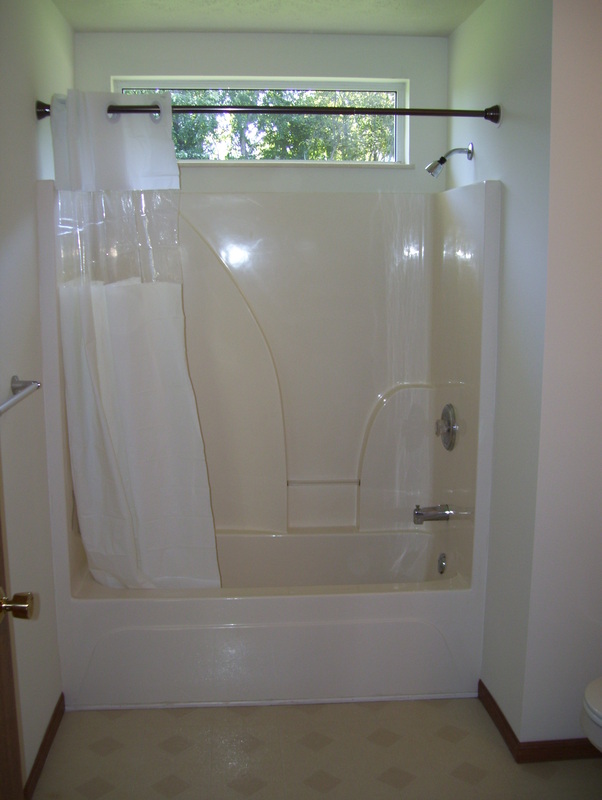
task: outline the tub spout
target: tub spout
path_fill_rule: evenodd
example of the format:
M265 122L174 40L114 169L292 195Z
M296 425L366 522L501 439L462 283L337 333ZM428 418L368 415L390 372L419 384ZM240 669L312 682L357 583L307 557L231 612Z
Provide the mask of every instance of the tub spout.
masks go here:
M421 508L417 503L413 513L413 520L414 524L418 525L422 524L426 521L434 521L449 520L454 514L454 513L447 504L441 504L434 506Z

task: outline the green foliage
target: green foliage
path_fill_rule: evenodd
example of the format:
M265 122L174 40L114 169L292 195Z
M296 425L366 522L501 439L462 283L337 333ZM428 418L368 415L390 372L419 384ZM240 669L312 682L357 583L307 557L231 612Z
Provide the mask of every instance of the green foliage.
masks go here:
M171 91L173 105L291 106L291 114L247 113L206 113L199 114L177 113L173 114L173 135L177 158L181 160L297 160L351 162L389 162L395 160L395 118L391 115L305 115L293 112L294 106L361 107L393 108L395 104L395 92L279 89L193 89ZM146 89L129 89L125 93L146 93Z

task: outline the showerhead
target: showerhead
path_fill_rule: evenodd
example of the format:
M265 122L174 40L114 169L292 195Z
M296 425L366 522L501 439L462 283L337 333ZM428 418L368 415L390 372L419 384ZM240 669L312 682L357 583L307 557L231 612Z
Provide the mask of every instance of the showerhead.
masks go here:
M466 154L468 160L472 160L474 153L474 147L472 141L467 148L455 148L449 151L443 156L427 165L425 169L429 174L436 178L439 175L447 161L448 157L454 154L461 153Z
M443 155L441 158L437 160L432 162L424 168L428 173L434 177L438 176L442 170L447 160Z

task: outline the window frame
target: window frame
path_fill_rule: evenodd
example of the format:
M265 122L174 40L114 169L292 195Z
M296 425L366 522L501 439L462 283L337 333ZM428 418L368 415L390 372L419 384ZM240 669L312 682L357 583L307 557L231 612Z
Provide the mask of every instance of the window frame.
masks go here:
M128 76L111 76L111 91L121 93L126 89L170 90L185 89L214 89L218 88L241 89L285 89L396 92L396 108L409 108L409 79L393 78L296 78L256 76L201 76L197 77L185 76ZM409 140L409 116L395 116L395 160L387 162L380 162L380 165L410 165ZM346 161L335 162L315 160L304 162L284 159L276 160L247 160L237 159L235 163L272 164L276 163L324 165L329 164L356 166L374 162ZM178 163L219 165L233 162L216 159L206 160L184 159Z

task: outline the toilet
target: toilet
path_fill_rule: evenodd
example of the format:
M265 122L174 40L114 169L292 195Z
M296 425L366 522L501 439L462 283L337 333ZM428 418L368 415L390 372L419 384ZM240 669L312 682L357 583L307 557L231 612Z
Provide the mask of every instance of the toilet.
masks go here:
M585 690L581 720L582 727L587 737L598 750L602 751L602 678L598 678L590 683Z

